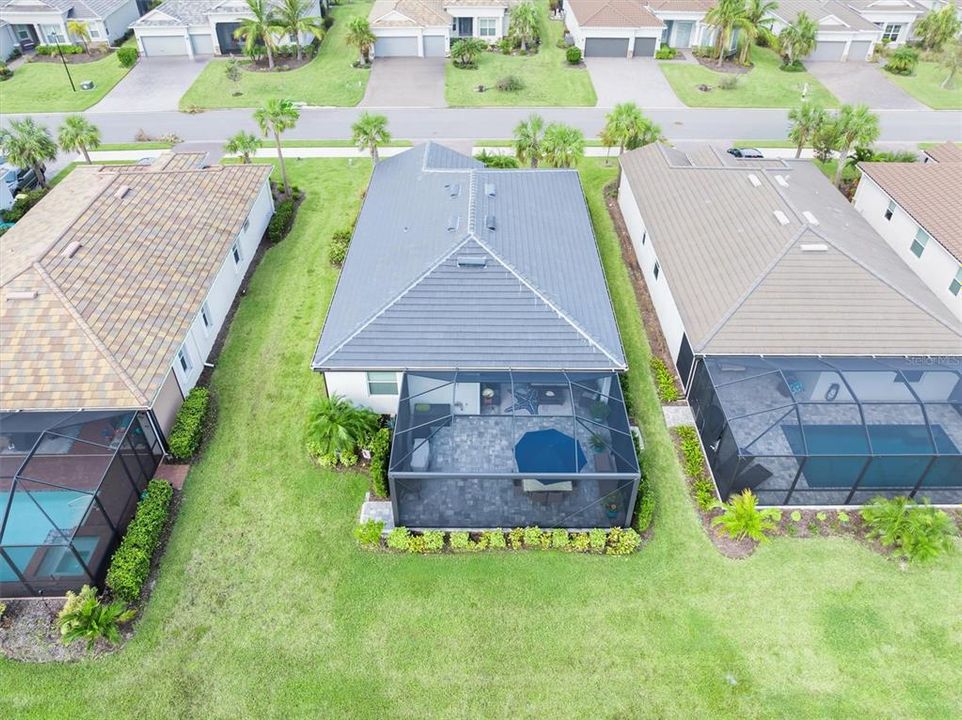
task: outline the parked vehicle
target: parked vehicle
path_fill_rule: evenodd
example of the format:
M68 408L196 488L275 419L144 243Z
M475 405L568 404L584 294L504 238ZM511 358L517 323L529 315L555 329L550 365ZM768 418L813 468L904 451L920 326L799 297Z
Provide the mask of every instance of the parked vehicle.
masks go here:
M740 148L728 148L727 152L733 156L740 159L763 159L764 157L759 149L746 147Z

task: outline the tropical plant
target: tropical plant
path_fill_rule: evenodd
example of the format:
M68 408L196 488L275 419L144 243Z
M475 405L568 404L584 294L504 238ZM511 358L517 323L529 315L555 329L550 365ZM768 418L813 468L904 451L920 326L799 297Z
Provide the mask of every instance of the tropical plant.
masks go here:
M224 146L225 153L241 157L242 164L250 164L251 158L261 146L261 141L255 134L244 131L240 131L228 139Z
M788 137L796 147L796 158L800 158L803 148L818 132L826 121L827 117L826 111L820 104L812 102L804 102L799 106L790 109L788 116L791 123Z
M475 155L475 159L481 161L487 168L502 169L515 169L519 167L519 162L513 155L505 154L492 153L486 150L483 150Z
M487 50L487 44L484 40L474 37L460 38L451 44L450 52L456 67L465 68L471 68L476 66L478 58Z
M806 12L800 12L794 22L784 27L778 37L784 63L791 66L802 58L807 56L816 48L817 40L818 25Z
M529 44L539 39L539 30L541 23L541 16L539 8L532 0L523 0L512 7L510 12L509 33L520 42L522 52L527 52Z
M861 514L868 528L868 537L877 538L883 546L896 548L896 552L910 561L925 561L930 560L952 549L957 530L951 518L943 511L932 507L926 499L921 505L905 497L886 498L878 497L862 509Z
M310 0L281 0L277 7L276 14L277 26L293 39L296 49L296 59L301 61L302 55L301 34L311 34L319 38L325 33L322 17L310 15L313 4Z
M375 547L380 545L381 537L384 527L384 522L370 519L357 525L354 530L354 536L360 545L368 547Z
M269 70L274 68L275 35L282 30L277 17L269 0L245 0L248 9L253 17L241 17L239 26L233 33L235 38L242 39L245 44L244 48L246 54L252 57L258 53L260 47L263 47L267 57Z
M715 29L715 47L717 54L717 65L721 66L724 59L725 52L731 41L733 34L737 31L750 36L754 35L754 27L748 18L744 0L719 0L705 15L704 22Z
M234 85L235 89L231 94L235 96L242 94L237 88L241 79L242 73L240 65L236 59L230 58L225 65L225 76L230 83Z
M932 10L915 23L914 34L920 41L924 49L937 51L942 49L945 44L956 39L962 29L962 20L958 17L957 10L954 3L949 3L939 10Z
M387 128L387 116L363 112L352 126L352 140L359 150L368 150L375 165L379 162L378 146L390 142L391 136Z
M725 532L732 538L739 539L749 538L758 542L764 542L768 540L766 533L775 530L777 526L777 520L780 516L778 511L770 508L761 510L757 508L757 498L747 487L740 495L736 495L727 503L717 505L725 511L722 515L713 518L712 525L720 525Z
M97 148L100 144L100 130L82 115L74 114L66 117L58 130L58 143L65 150L75 152L81 152L87 164L92 163L88 151Z
M371 410L357 406L339 395L316 398L311 404L306 425L306 442L310 454L315 457L334 455L338 457L355 452L359 446L367 444L378 429L379 416Z
M67 591L65 604L58 614L57 623L64 643L69 644L79 640L86 640L89 651L98 639L103 638L114 644L120 641L119 627L133 618L136 612L133 608L129 610L123 602L117 601L107 604L102 604L97 597L97 589L84 584L79 593Z
M758 43L771 47L777 40L772 30L774 19L772 14L778 7L778 0L747 0L745 15L746 19L754 30L753 36Z
M888 60L882 68L891 73L901 75L910 75L914 72L919 60L919 52L914 48L907 46L901 46L889 55Z
M958 41L952 41L944 45L940 57L940 64L948 73L945 79L939 86L943 89L949 90L955 88L955 79L957 75L962 67L962 44Z
M606 121L603 131L605 138L612 140L619 146L619 154L625 151L635 149L658 141L662 138L661 127L645 116L639 107L633 102L623 102L615 105L613 109L606 115Z
M531 114L527 119L520 122L514 129L514 148L516 157L521 164L529 163L532 168L537 168L544 155L543 145L545 126L543 118L536 114Z
M91 38L87 22L82 20L73 19L67 21L66 26L67 31L70 36L78 38L81 42L84 48L84 52L89 55L89 42Z
M869 146L878 139L880 133L878 117L870 111L867 105L842 105L834 124L837 135L840 161L837 166L834 180L836 187L841 188L842 176L844 169L844 160L853 146Z
M585 140L584 135L579 129L560 123L551 123L545 129L542 144L545 164L554 168L573 168L584 155Z
M832 159L834 152L838 149L840 141L837 124L831 116L826 115L826 119L815 131L812 136L812 145L815 157L822 163L828 162Z
M266 101L265 105L255 111L253 117L265 137L273 135L275 142L285 192L289 197L291 193L282 150L281 135L284 131L294 128L301 115L291 100L273 98Z
M46 189L47 181L44 172L44 162L56 160L57 146L53 140L48 128L39 124L30 116L22 119L9 121L9 129L0 130L0 146L9 163L17 167L33 169L41 187Z
M345 41L348 45L357 49L360 56L360 63L366 65L370 63L370 53L376 39L370 28L367 18L362 16L353 17L348 26L348 31L345 37Z

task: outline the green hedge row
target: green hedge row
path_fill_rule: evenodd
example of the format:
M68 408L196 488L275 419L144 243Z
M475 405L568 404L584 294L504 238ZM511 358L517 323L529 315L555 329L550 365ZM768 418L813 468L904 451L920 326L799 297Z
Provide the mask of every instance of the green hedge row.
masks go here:
M683 468L686 475L692 479L695 498L698 505L703 511L709 511L716 505L718 501L712 479L705 471L704 459L700 441L696 429L691 426L677 427L676 431L681 441L681 447L683 458Z
M379 497L384 498L389 497L388 469L391 447L391 430L385 427L376 432L370 444L371 459L370 464L370 475L374 492Z
M202 441L210 402L210 396L207 388L195 387L188 394L177 414L168 441L171 455L180 460L189 460L197 451Z
M173 490L168 481L154 478L150 481L124 536L111 561L106 578L106 586L114 596L129 603L136 602L149 574L151 561L168 518Z
M57 44L51 45L37 45L35 48L35 54L43 56L59 56L60 52L66 55L74 55L81 54L85 51L81 46L73 44L60 44L59 51Z
M268 238L272 243L276 243L282 240L288 233L292 227L295 211L295 201L292 199L285 199L276 205L274 214L269 222L268 229Z

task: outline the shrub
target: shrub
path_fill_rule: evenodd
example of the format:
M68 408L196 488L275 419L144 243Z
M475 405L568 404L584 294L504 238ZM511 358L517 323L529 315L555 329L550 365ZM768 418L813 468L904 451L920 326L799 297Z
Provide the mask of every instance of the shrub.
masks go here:
M482 150L481 152L475 155L475 159L485 164L486 167L498 169L515 169L519 167L519 163L516 157L512 155L491 153L486 150Z
M719 80L718 85L721 90L733 90L738 87L739 77L737 74L726 74Z
M883 69L893 74L902 75L909 75L913 74L919 61L919 51L909 46L902 46L897 49L888 56L888 61L883 67Z
M0 82L8 79L13 76L13 72L5 62L0 62Z
M377 431L372 438L369 449L371 454L370 467L370 476L374 493L379 497L385 498L389 496L388 470L391 446L391 430L385 427Z
M0 602L0 620L2 620L7 608L6 604L2 602Z
M47 194L48 190L43 188L37 188L21 194L15 200L13 204L8 210L0 212L0 216L5 222L12 223L16 223L35 205Z
M276 243L282 240L288 233L292 226L295 212L295 202L291 197L283 200L276 205L274 214L269 221L267 234L269 239L272 243Z
M482 540L489 549L505 549L507 545L504 532L499 529L485 531L482 536Z
M404 527L395 527L389 534L387 540L387 545L390 549L402 551L407 551L412 537L410 531Z
M576 65L580 63L582 59L582 51L576 46L570 46L565 52L565 56L568 63L572 65Z
M816 519L820 522L825 522L828 518L828 517L827 513L823 511L820 511L816 513Z
M850 517L847 513L843 511L839 511L837 514L837 518L840 523L846 524L850 521Z
M802 514L799 510L794 510L790 515L791 520L796 523L802 521Z
M359 523L354 530L354 535L357 540L362 546L373 547L380 545L381 536L384 526L383 521L368 520L363 523Z
M452 551L457 552L463 552L468 550L470 542L470 537L468 531L456 531L449 534L449 545Z
M883 546L895 548L897 554L911 561L928 561L952 549L956 528L952 520L944 511L931 507L926 500L922 505L904 497L888 499L879 497L875 499L860 512L868 527L868 536L879 540Z
M683 468L685 473L696 482L700 479L705 478L704 469L704 464L700 440L695 428L691 426L683 426L676 429L680 439L683 458Z
M737 539L749 538L758 542L764 542L768 539L766 533L775 529L777 520L780 515L777 510L769 509L761 510L757 509L757 498L749 489L745 489L742 494L734 496L727 504L723 504L724 514L713 519L712 525L721 525L730 537Z
M640 537L638 533L631 528L622 528L614 527L608 532L606 554L613 555L626 555L635 551L640 543Z
M542 547L544 532L540 528L534 527L526 527L523 531L523 543L524 547L530 549Z
M54 45L37 45L35 48L35 54L42 56L57 56L62 52L63 55L76 55L81 54L85 51L81 46L73 44L62 44L58 46Z
M342 229L333 233L329 251L329 259L332 265L337 266L341 266L345 260L351 238L352 232L350 229Z
M584 553L588 552L590 546L589 533L584 532L573 533L571 537L571 550L575 552Z
M496 84L497 90L505 92L516 92L522 90L525 86L523 80L519 77L515 75L508 75L499 79Z
M129 603L136 602L149 575L151 561L156 550L168 518L173 489L168 481L156 478L150 481L119 546L112 558L106 577L106 586L113 595Z
M607 535L603 529L596 528L589 531L589 544L591 552L600 553L604 552L607 542Z
M677 55L677 50L663 43L656 52L655 59L666 60L674 59Z
M781 71L793 73L797 72L801 72L805 71L805 66L801 61L796 59L790 63L784 63L779 66L779 68Z
M434 531L426 531L420 535L410 535L408 540L407 551L414 554L437 553L442 551L444 546L444 532L436 530Z
M137 48L130 46L123 46L118 49L116 53L120 65L125 68L131 68L136 64L139 54Z
M503 36L497 43L498 49L504 54L510 54L514 48L514 43L512 38L508 36Z
M569 549L569 534L567 530L558 528L553 530L549 533L550 537L550 545L551 549L565 550Z
M329 14L323 18L322 25L325 30L330 30L334 23L336 19L330 14Z
M634 512L632 526L639 534L643 533L650 527L653 517L655 502L654 494L650 482L647 477L642 476L639 483L638 492Z
M339 457L340 464L344 467L352 467L358 464L359 458L357 454L353 451L349 451L345 452L342 452Z
M188 460L193 457L199 448L203 438L210 400L209 390L203 387L195 387L188 394L177 414L168 440L171 454L179 460Z
M718 501L713 481L706 477L699 477L693 484L696 503L701 510L705 512L709 511L717 505Z
M513 528L508 533L508 544L512 550L520 550L523 546L524 529L520 528Z
M315 458L333 454L343 461L355 453L358 446L367 445L378 428L379 416L369 409L360 407L337 395L315 399L311 405L305 429L305 441L309 454Z
M64 644L70 644L78 640L86 640L89 651L97 640L103 638L114 644L120 641L119 626L131 620L135 614L135 610L129 609L120 601L107 604L102 604L97 597L96 589L85 584L79 593L67 591L65 604L57 616L57 622Z
M681 399L682 396L676 385L674 373L668 367L659 357L652 356L650 360L650 366L653 372L655 378L656 388L661 402L666 403L673 402Z

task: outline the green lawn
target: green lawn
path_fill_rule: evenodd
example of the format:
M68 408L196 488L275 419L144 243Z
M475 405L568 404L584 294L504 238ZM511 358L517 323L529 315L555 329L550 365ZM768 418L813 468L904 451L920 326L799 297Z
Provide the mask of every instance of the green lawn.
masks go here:
M807 72L790 73L779 70L780 59L772 50L756 47L752 48L753 69L747 74L740 76L738 87L729 91L717 86L725 74L710 70L700 64L674 61L666 61L658 63L676 94L689 107L749 107L766 108L791 107L800 103L803 87L808 84L808 100L816 101L827 107L838 106L838 100L813 76ZM702 92L697 87L704 84L714 88L709 92Z
M114 53L94 62L70 65L70 72L78 90L72 90L63 65L59 63L41 62L25 63L17 68L10 79L0 83L0 107L4 113L71 112L85 110L101 100L129 71L121 66ZM80 83L86 80L93 80L95 89L89 91L79 90Z
M953 89L942 89L941 84L945 79L948 72L937 63L933 62L919 62L914 75L910 76L901 76L888 73L884 73L887 77L921 102L935 109L962 109L962 76L957 76Z
M563 22L547 20L545 36L537 54L526 56L508 56L497 51L481 54L477 69L457 69L450 60L446 63L445 96L449 106L509 106L526 107L549 106L594 106L597 98L586 68L569 66L564 51L555 45L563 31ZM524 88L514 92L499 91L495 86L498 80L513 74L523 80ZM481 94L474 89L480 84L490 88Z
M291 181L310 190L291 236L267 252L238 311L212 380L219 407L218 426L202 460L191 470L181 511L154 592L133 640L118 654L83 663L37 666L0 661L0 717L22 720L60 718L374 718L689 718L736 719L900 718L955 719L962 704L962 553L927 567L905 569L849 539L775 540L744 561L725 560L702 531L686 492L648 372L649 349L601 192L616 170L588 160L582 173L634 381L634 398L649 450L645 461L658 499L653 539L636 556L615 558L535 552L432 557L373 554L357 549L350 534L367 481L360 476L322 472L307 461L299 436L306 408L322 384L308 366L337 275L325 259L330 232L351 223L371 166L366 161L304 160L290 163Z
M354 0L332 7L335 23L322 43L314 60L299 69L283 72L243 72L237 88L225 76L226 59L211 61L180 100L180 110L195 108L202 109L244 107L258 107L271 98L284 98L314 106L355 106L363 98L370 70L352 68L351 63L357 59L356 51L347 45L344 40L350 19L357 16L367 17L372 2ZM239 90L243 94L236 96L232 94Z

